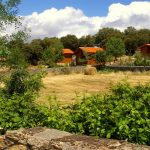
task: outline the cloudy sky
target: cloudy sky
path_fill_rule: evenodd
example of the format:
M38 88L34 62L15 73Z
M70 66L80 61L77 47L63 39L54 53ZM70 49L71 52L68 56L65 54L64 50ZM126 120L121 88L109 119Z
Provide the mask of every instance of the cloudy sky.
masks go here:
M138 1L124 0L24 0L19 7L19 15L23 16L24 20L22 22L25 27L31 30L31 35L32 39L34 38L55 37L53 36L59 37L64 36L68 34L74 34L78 37L81 37L83 35L94 34L100 29L104 27L113 27L122 30L129 26L133 26L138 29L141 28L150 28L150 0L143 1L137 0Z

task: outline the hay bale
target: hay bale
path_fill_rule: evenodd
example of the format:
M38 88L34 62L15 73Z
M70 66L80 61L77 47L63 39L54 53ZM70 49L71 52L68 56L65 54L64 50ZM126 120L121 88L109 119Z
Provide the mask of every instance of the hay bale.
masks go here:
M95 75L97 73L97 69L94 67L86 67L84 71L84 74L87 75Z

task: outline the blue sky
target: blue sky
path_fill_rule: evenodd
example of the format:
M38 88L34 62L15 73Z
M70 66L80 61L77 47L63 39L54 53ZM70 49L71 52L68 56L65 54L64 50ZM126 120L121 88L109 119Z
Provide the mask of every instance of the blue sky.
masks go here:
M61 9L66 7L67 6L76 8L81 9L84 13L85 15L90 16L106 16L108 12L108 7L113 3L119 3L127 5L128 4L132 2L132 0L23 0L20 6L19 7L19 14L24 16L25 15L29 15L33 13L31 12L36 12L40 13L45 10L54 7L58 9Z

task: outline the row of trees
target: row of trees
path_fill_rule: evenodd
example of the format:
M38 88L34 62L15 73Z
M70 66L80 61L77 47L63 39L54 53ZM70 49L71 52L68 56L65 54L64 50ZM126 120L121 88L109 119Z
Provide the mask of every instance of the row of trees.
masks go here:
M130 55L134 54L136 49L143 44L148 43L150 43L150 30L148 29L143 29L137 30L133 27L129 27L123 32L122 32L116 29L110 28L104 28L99 30L96 34L92 36L92 35L83 36L80 38L78 38L74 35L67 35L63 37L59 38L53 37L51 38L47 37L43 39L34 39L29 43L25 42L25 40L27 36L24 32L19 32L18 34L12 35L12 37L6 40L6 39L2 38L0 39L1 45L7 44L10 48L17 49L18 53L14 52L15 55L20 55L15 57L16 58L23 60L25 59L29 64L37 65L39 61L41 64L46 64L50 66L54 66L56 62L57 62L63 59L62 50L64 48L69 48L73 50L74 51L79 47L89 46L90 47L96 46L105 48L109 45L106 44L111 40L111 38L119 39L119 41L124 43L125 47L125 54ZM120 53L117 50L117 53L124 54L121 49ZM13 56L13 50L11 52L11 56ZM116 51L117 47L115 46ZM23 55L24 59L22 57Z

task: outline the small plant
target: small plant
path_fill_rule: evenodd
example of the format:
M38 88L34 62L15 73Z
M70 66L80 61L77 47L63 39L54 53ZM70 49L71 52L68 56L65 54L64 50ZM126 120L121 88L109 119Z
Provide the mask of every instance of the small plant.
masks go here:
M141 55L142 54L138 52L135 54L135 58L134 65L139 66L150 66L150 58L149 57L145 57Z

